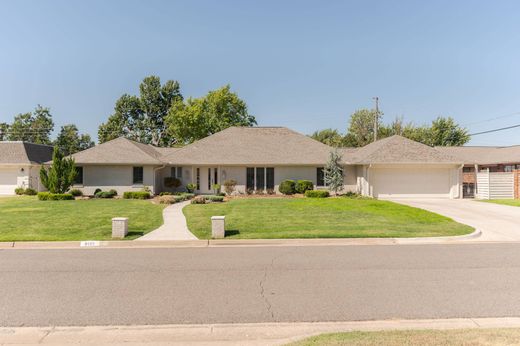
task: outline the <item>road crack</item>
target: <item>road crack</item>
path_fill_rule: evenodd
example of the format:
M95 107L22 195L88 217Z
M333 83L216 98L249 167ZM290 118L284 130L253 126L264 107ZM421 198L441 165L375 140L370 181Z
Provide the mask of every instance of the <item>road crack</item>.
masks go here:
M295 247L289 251L273 257L270 264L264 267L264 271L263 276L259 283L260 290L260 294L265 303L267 311L271 317L272 320L276 322L276 320L273 309L272 304L266 294L265 284L267 280L269 270L274 269L274 262L284 256L288 255L296 251L299 247Z

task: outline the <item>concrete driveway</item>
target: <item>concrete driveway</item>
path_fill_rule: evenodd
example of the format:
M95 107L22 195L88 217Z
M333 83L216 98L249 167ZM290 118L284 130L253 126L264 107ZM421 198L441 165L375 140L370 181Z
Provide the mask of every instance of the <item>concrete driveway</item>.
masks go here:
M482 202L472 200L458 199L451 200L447 199L392 199L392 201L403 204L423 209L449 217L458 222L469 225L483 232L481 236L472 240L476 241L520 241L520 207L508 206Z

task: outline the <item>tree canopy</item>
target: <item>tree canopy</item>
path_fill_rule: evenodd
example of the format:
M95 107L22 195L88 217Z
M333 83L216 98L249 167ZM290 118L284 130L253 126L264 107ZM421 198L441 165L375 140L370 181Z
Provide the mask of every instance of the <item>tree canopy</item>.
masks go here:
M183 97L180 91L180 86L178 82L173 80L169 80L162 85L159 77L155 76L150 76L143 79L139 87L139 96L135 96L126 94L122 95L116 102L113 114L108 118L107 122L100 125L98 131L99 142L102 143L121 136L144 143L159 146L170 146L175 140L169 135L165 121L166 116L171 106L177 102L182 101Z
M377 138L380 139L394 135L399 135L425 144L431 146L458 146L466 144L470 139L467 129L460 126L450 117L439 117L432 121L431 125L417 126L410 122L406 123L399 117L389 124L384 124L378 117L378 129ZM355 112L351 115L346 132L343 136L338 130L327 129L314 132L311 137L333 147L343 146L348 147L361 147L374 141L374 132L375 110L362 109Z
M73 124L69 124L61 127L61 129L54 143L60 150L63 155L67 156L86 149L93 147L95 143L91 139L90 135L86 134L79 134L78 128Z
M179 100L173 104L169 111L166 121L171 135L180 144L188 144L229 127L232 126L252 126L256 124L256 118L249 114L246 103L230 90L230 86L227 85L216 90L210 92L205 96L198 98L190 98L185 101Z
M38 105L33 112L30 112L16 115L13 122L11 124L5 123L0 124L1 140L20 141L25 141L40 144L51 144L50 136L54 128L54 124L50 113L50 109L42 106Z

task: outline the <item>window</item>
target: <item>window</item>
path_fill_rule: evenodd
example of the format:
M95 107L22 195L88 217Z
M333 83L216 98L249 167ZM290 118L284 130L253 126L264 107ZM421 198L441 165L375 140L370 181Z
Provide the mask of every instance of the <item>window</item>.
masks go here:
M133 184L143 184L143 167L141 166L139 167L133 167Z
M254 190L254 186L255 186L254 182L255 174L255 169L251 167L247 167L249 168L246 168L246 189L249 190Z
M324 167L317 167L317 174L316 185L319 186L325 186L324 175Z
M211 190L211 168L208 168L208 190Z
M214 168L214 184L218 184L218 168Z
M182 179L182 167L171 167L171 171L170 176L173 177L180 179Z
M199 190L200 190L200 168L197 168L196 171L196 189Z
M504 172L513 172L511 171L515 170L515 165L507 165L505 166L504 167Z
M266 190L274 190L274 169L273 167L270 167L266 168Z
M263 167L257 167L256 170L256 190L264 191L265 175L265 168Z
M474 172L474 167L463 167L463 172L465 173L469 173Z
M76 173L76 175L73 183L76 185L83 185L83 167L75 167Z

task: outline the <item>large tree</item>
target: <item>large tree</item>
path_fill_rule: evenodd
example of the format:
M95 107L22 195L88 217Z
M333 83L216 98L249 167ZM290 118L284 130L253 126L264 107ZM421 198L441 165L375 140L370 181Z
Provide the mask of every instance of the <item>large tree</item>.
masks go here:
M209 92L206 96L199 98L190 98L185 101L179 100L172 105L166 120L170 133L179 144L187 144L215 133L231 126L252 126L256 124L256 118L248 113L247 106L243 100L239 98L237 94L230 91L230 85Z
M126 94L122 95L116 102L114 114L110 116L106 123L100 125L98 131L98 136L100 143L122 136L144 143L152 144L158 146L169 146L175 141L168 133L165 119L172 104L183 101L178 81L169 80L161 86L160 78L156 76L150 76L143 79L139 88L139 96L134 96Z
M15 116L13 123L9 124L4 123L0 125L2 133L4 133L1 137L6 140L17 141L25 141L40 144L50 144L51 142L50 135L54 129L54 125L49 108L38 105L32 113L30 112Z
M455 123L454 119L450 117L447 118L443 117L439 117L433 121L429 130L428 138L425 139L425 143L434 146L458 146L463 145L469 141L470 139L467 129L466 129Z
M86 134L79 134L78 128L73 124L71 124L62 126L54 144L58 147L63 155L67 156L86 149L93 147L94 143L91 139L90 135Z
M330 146L335 147L340 147L344 145L345 140L343 135L336 129L327 128L329 129L322 129L324 130L315 131L310 137L318 141Z
M376 111L367 109L361 109L356 111L351 115L345 137L345 142L346 146L355 147L360 147L368 144L374 141L374 128L376 116ZM378 127L381 127L380 117L378 117Z

